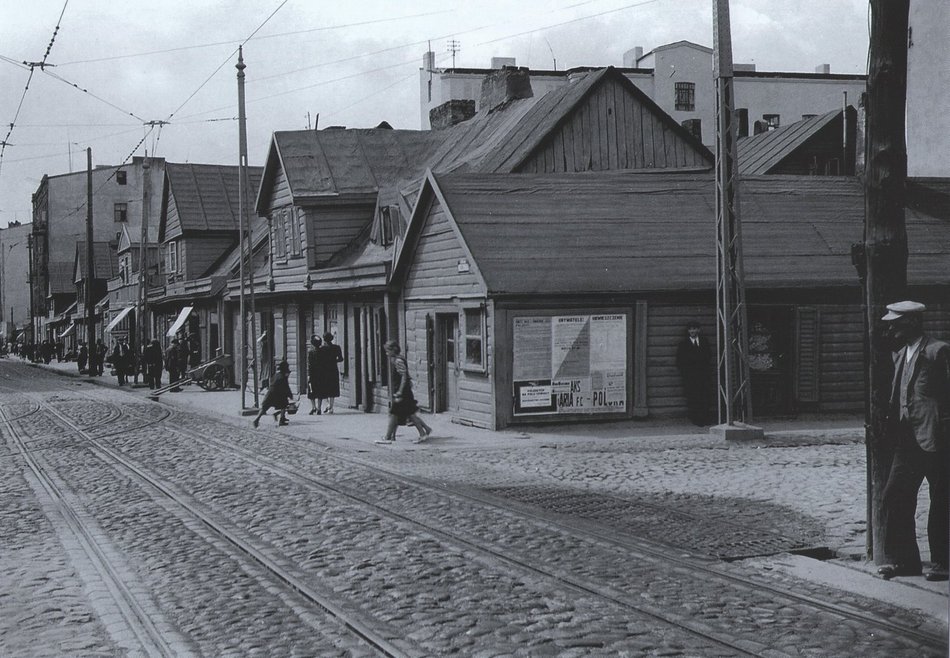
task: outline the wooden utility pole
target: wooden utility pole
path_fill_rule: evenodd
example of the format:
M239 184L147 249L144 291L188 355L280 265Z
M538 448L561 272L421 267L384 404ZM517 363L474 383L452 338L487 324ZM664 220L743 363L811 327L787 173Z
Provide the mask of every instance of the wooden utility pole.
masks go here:
M905 189L907 170L905 126L909 0L870 0L871 27L866 109L866 163L865 202L866 212L863 251L855 261L863 273L868 369L867 375L866 430L868 509L868 555L877 565L890 561L883 551L885 523L882 507L882 495L895 450L886 437L886 422L893 371L892 352L881 321L886 305L905 298L907 283L907 241L905 223Z
M147 150L143 162L143 197L142 220L139 250L138 291L137 289L136 321L137 345L133 344L132 349L136 350L140 358L142 358L144 349L148 343L149 337L147 314L147 255L148 227L150 216L150 184L150 164ZM136 369L134 382L138 384L138 369Z
M87 324L87 343L89 347L90 358L95 345L95 313L93 293L94 267L93 224L93 172L91 148L87 148L87 205L86 228L86 264L85 297Z
M242 356L240 360L241 370L242 410L246 409L245 393L248 382L247 363L249 350L252 354L251 359L253 379L253 395L255 408L259 407L258 359L255 300L254 295L253 245L248 216L248 201L247 197L249 184L247 168L247 143L245 101L245 64L243 58L243 48L239 46L239 56L237 66L239 125L239 214L240 275L241 279L240 302ZM250 314L251 335L249 341L247 336L248 310ZM248 295L244 294L246 282L249 289ZM247 254L247 261L245 264L245 249ZM245 303L246 296L249 303Z

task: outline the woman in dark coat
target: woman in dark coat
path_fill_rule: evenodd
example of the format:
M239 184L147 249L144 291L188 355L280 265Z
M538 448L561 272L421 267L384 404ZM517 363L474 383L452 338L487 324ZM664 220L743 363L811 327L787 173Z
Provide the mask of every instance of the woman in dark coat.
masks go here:
M344 361L341 348L333 343L334 337L332 333L326 332L323 337L323 344L317 352L317 370L315 380L315 395L317 399L317 408L321 410L323 401L327 399L327 406L322 410L326 413L333 414L334 399L340 396L339 373L337 364Z
M318 336L313 335L310 340L310 346L307 353L307 396L310 401L311 405L310 415L317 414L321 414L321 408L317 402L316 385L319 375L319 352L322 342Z
M258 414L253 421L253 426L258 427L260 418L272 408L276 409L273 415L278 424L282 426L290 424L286 417L286 410L293 397L289 383L290 367L286 361L281 361L278 367L278 371L269 387Z

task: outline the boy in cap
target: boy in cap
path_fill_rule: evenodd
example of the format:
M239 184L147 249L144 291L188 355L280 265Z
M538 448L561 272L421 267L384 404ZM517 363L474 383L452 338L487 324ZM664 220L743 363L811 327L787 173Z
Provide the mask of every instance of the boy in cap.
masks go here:
M918 492L924 478L929 482L930 506L927 528L932 567L926 574L927 580L947 580L950 549L950 499L948 452L950 445L950 345L923 334L923 303L904 301L887 305L888 313L881 318L889 324L890 334L900 348L895 357L895 370L888 413L888 433L895 445L895 453L883 495L885 522L884 556L890 563L880 567L878 573L885 578L920 575L922 568L916 537L915 515Z

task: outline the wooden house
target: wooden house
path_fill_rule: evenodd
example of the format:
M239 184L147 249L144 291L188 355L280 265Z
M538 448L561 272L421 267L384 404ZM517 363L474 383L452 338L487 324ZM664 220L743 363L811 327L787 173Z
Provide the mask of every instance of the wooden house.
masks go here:
M646 172L605 172L583 175L427 175L391 276L398 330L422 406L436 413L448 413L457 422L495 429L516 423L684 415L685 401L674 361L676 345L690 319L699 321L707 335L715 336L715 184L712 173ZM862 238L864 205L862 184L854 178L769 176L744 178L740 184L754 410L761 416L790 415L801 411L854 412L863 408L863 327L860 286L851 258L851 244ZM910 245L909 280L914 296L934 306L930 318L938 334L949 335L950 195L932 182L913 187L906 219Z
M858 145L857 112L852 105L842 110L834 111L783 126L748 137L740 138L737 143L739 171L743 175L854 175L859 161Z
M241 226L240 217L239 170L238 166L166 163L158 235L164 262L163 286L149 291L148 305L153 317L154 334L167 342L177 335L187 335L198 359L203 360L230 346L223 345L223 338L231 333L223 325L229 314L225 309L224 293L228 277L219 273L220 265L231 258L239 243ZM249 184L245 194L245 207L249 217L254 216L250 205L260 181L261 167L248 167Z
M108 345L110 341L104 331L103 320L108 308L107 282L116 276L118 268L115 242L93 242L93 279L88 278L86 242L77 242L75 246L75 256L73 266L74 298L77 302L74 316L76 320L75 329L76 339L89 343L101 339ZM90 337L85 322L87 318L87 290L91 286L94 309L93 313L96 320L96 335Z
M261 342L262 362L286 357L302 388L307 336L331 331L344 351L342 393L346 403L368 410L385 406L388 396L388 371L381 347L395 323L387 311L386 285L395 245L403 234L426 166L438 172L576 172L631 168L710 168L713 154L613 68L578 75L568 86L535 98L521 71L506 69L485 82L482 111L466 121L433 132L333 129L274 133L257 202L257 213L268 218L271 244L269 266L256 277L260 333L274 340Z
M146 266L144 271L139 270L142 250L140 241L134 240L127 227L122 228L116 249L117 267L117 274L107 282L107 292L108 308L104 333L114 339L121 337L128 339L133 350L142 350L142 340L150 340L153 334L148 317L142 329L146 335L139 335L139 316L142 290L147 291L160 285L160 252L158 243L146 243Z

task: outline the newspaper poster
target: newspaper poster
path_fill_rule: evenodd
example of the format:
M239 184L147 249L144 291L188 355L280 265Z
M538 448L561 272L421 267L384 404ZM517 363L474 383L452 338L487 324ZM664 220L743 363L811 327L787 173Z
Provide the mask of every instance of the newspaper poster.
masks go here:
M589 414L622 413L626 411L627 389L627 330L625 314L600 314L596 315L580 315L517 317L513 319L513 374L515 415L538 414Z

